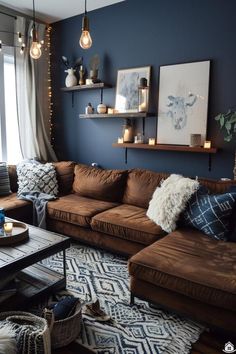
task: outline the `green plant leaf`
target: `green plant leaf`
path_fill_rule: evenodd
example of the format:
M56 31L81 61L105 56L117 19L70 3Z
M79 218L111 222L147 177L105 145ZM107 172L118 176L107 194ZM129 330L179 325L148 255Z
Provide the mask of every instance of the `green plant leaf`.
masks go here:
M235 123L236 121L236 113L232 114L232 115L229 121L231 122L229 123Z
M229 135L224 138L224 139L226 142L230 142L232 139L232 134Z
M221 114L218 114L215 118L216 121L220 120L221 116Z
M225 127L227 131L230 131L232 126L230 122L231 121L227 121L225 124Z
M223 115L221 115L220 119L220 123L221 129L223 127L225 123L225 119Z

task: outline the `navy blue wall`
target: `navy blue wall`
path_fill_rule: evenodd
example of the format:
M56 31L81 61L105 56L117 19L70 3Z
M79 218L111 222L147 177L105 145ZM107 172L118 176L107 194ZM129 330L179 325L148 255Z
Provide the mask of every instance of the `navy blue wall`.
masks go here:
M54 24L52 32L52 61L54 144L59 159L69 159L88 164L92 162L98 162L103 168L127 168L140 167L158 171L175 172L190 175L204 176L213 178L232 177L234 150L233 143L224 143L223 138L213 117L220 112L226 111L230 106L235 108L236 52L235 40L236 0L147 0L128 0L118 4L90 12L89 15L93 45L88 51L82 50L79 46L79 39L81 31L81 15ZM104 90L104 103L113 107L115 102L115 90L117 70L123 68L152 65L151 88L151 111L157 112L159 69L160 65L179 63L211 59L209 108L208 127L208 139L213 141L213 145L222 149L212 158L212 171L208 172L208 155L202 154L132 150L128 150L128 165L124 163L124 149L116 149L111 146L121 134L123 121L119 119L101 120L91 120L79 119L79 113L84 113L85 107L89 101L96 107L100 100L99 91L74 92L74 104L72 108L72 95L61 91L66 75L61 60L61 54L74 60L79 56L83 56L85 65L89 63L89 59L96 53L100 55L102 62L100 73L100 78L104 81L112 84L114 88ZM156 117L151 117L146 119L146 137L156 135ZM141 121L137 126L137 130L141 131Z

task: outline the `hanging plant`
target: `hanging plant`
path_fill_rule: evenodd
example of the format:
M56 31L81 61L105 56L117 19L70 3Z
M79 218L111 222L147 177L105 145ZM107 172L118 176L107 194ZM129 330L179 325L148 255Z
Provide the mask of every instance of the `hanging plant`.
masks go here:
M219 124L224 137L224 141L229 142L233 140L235 143L236 141L236 111L232 110L228 110L228 112L226 113L221 113L216 116L215 119ZM236 152L235 150L235 155L234 168L233 172L234 174L234 178L236 181Z

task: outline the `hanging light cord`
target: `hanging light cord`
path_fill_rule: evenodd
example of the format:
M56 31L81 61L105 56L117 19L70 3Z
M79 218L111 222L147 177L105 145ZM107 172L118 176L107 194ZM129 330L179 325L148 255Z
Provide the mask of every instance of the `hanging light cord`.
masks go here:
M85 16L87 13L87 0L85 0Z
M35 1L33 0L33 26L35 29Z

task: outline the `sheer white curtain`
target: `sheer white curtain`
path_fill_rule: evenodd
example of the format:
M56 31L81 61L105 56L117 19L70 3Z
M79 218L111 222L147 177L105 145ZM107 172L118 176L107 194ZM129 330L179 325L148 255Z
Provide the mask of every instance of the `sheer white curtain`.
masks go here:
M15 53L16 85L16 91L18 118L20 142L23 158L37 158L46 161L56 161L57 159L50 142L50 111L48 99L48 51L42 50L42 55L38 60L34 60L30 57L29 53L31 38L31 33L33 22L30 20L19 16L16 21L16 25L15 32L21 32L24 36L24 40L27 48L22 56L18 48L16 48ZM36 24L41 39L45 39L45 24Z

